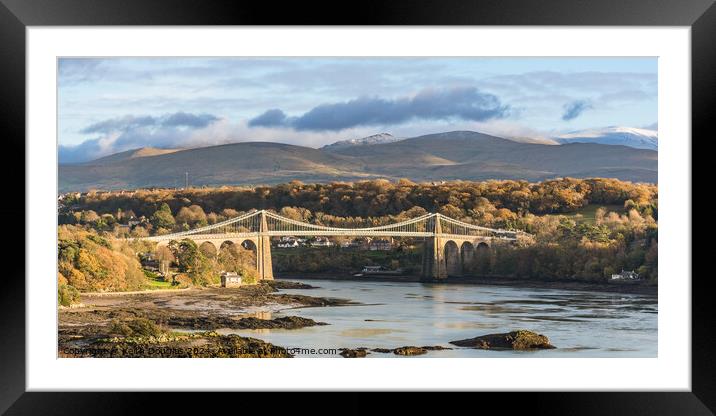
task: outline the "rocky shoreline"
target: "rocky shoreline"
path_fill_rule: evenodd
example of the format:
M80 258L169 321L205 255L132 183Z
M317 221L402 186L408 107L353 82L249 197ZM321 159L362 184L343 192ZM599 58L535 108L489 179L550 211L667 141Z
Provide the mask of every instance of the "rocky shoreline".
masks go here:
M328 324L297 316L272 317L270 312L299 307L354 305L353 301L342 299L278 293L278 288L309 289L310 285L284 281L230 289L222 288L199 288L181 292L163 293L159 291L126 294L83 294L80 307L59 309L58 348L60 357L291 357L290 353L284 349L258 339L231 334L223 335L214 331L221 329L285 329L290 330Z

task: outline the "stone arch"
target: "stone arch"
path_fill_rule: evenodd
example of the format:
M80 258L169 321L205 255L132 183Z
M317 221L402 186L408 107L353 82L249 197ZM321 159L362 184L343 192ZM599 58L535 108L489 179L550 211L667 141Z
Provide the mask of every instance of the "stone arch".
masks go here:
M260 253L258 245L256 240L252 239L244 239L238 243L237 249L242 250L244 253L248 252L251 257L251 262L258 272L260 265Z
M445 243L444 249L445 269L448 276L457 276L462 275L462 271L460 255L460 249L455 241L450 240Z
M473 271L479 275L485 275L489 273L490 265L490 244L484 241L481 241L477 243L475 250Z
M218 254L218 250L215 244L211 241L206 240L208 241L204 241L199 244L199 249L206 257L215 258Z
M224 242L223 240L219 246L219 250L225 249L229 247L233 247L237 246L237 242L230 240L225 240Z
M256 252L258 249L257 242L252 239L246 239L242 241L239 244L242 248Z
M474 262L476 249L474 245L468 241L464 241L460 248L460 252L461 264L463 272L471 270Z

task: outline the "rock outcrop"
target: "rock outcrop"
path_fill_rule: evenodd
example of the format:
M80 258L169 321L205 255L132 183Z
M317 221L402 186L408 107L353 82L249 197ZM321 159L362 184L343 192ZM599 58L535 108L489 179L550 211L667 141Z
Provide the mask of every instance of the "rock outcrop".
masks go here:
M462 340L450 341L451 344L463 347L468 347L482 349L503 349L522 350L545 349L550 349L557 348L550 344L548 337L531 331L523 330L518 330L507 333L490 334Z
M411 356L414 355L421 355L427 353L426 349L422 347L410 346L406 346L402 347L396 348L393 351L394 354L399 355Z
M344 357L345 358L361 358L365 357L369 353L364 349L348 349L346 348L341 351L340 355Z

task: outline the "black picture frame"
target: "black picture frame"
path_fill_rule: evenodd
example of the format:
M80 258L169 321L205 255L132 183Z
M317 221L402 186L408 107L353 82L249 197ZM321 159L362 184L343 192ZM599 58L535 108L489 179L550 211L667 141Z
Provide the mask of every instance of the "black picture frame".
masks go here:
M25 184L18 180L18 171L24 171L25 139L25 39L27 26L123 25L473 25L501 25L690 26L692 37L692 136L692 143L708 140L715 106L716 75L716 9L712 0L612 0L590 1L583 0L533 1L527 0L475 1L446 0L429 2L368 0L349 3L270 2L138 0L107 1L89 0L0 0L0 74L2 81L0 96L5 185L11 187L2 208L5 231L16 235L8 248L17 247L21 235L26 261L29 247L25 247L24 226L17 218L32 219L25 216ZM706 277L692 279L692 388L690 392L508 393L469 395L467 409L488 409L495 404L512 412L524 411L553 414L708 415L716 408L716 358L712 317L715 313ZM7 261L0 297L2 331L0 337L0 414L75 414L124 413L143 410L154 396L143 393L25 393L25 280L38 277L25 275L25 264L19 261ZM311 397L277 400L255 393L256 401L266 403L271 412L293 411L317 399ZM330 412L353 413L371 411L377 402L352 395L341 399L342 407L320 406ZM462 401L421 396L392 401L402 413L440 399L446 412ZM159 400L165 412L189 409L195 399L191 396L179 400L164 397ZM387 410L388 404L380 404L380 409ZM684 279L691 276L666 277Z

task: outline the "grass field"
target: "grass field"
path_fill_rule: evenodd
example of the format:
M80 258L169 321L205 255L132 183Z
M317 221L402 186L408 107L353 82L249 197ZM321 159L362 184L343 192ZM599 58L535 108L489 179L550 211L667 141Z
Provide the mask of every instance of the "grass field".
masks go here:
M621 213L625 210L622 205L608 205L594 204L590 204L575 212L562 215L573 219L579 223L584 223L592 225L595 223L595 216L597 209L601 207L605 208L609 212L616 212Z
M148 270L144 270L144 273L147 279L146 278L145 288L149 290L175 289L178 287L173 286L171 281L166 281L155 273Z
M147 289L153 290L170 289L175 289L176 287L172 285L171 281L164 281L160 279L147 279Z

